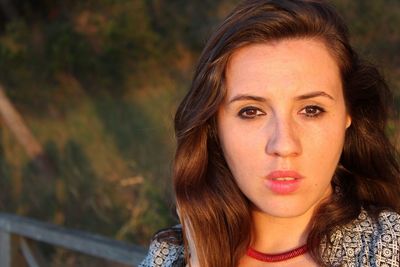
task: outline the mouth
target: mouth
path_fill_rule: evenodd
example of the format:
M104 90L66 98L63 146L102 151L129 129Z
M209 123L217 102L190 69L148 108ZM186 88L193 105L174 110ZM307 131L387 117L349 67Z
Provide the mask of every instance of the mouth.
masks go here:
M278 178L272 178L273 181L293 181L297 179L298 178L288 177L280 177Z
M288 170L278 170L270 173L266 176L265 183L266 187L274 193L280 195L285 195L290 194L295 192L299 189L301 185L301 181L305 178L296 171Z
M285 181L289 181L303 178L303 176L297 172L292 170L279 170L275 171L272 171L272 172L268 174L266 178L272 180Z

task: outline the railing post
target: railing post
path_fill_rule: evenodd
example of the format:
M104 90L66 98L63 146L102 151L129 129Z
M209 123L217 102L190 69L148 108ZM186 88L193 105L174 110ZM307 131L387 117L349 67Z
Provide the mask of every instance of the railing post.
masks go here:
M8 232L7 232L0 230L0 267L11 267L11 256L12 258L11 251L12 253L11 248L12 244L11 243L11 234Z
M40 266L34 256L28 244L24 238L22 237L21 236L20 242L21 250L27 263L29 267L40 267Z

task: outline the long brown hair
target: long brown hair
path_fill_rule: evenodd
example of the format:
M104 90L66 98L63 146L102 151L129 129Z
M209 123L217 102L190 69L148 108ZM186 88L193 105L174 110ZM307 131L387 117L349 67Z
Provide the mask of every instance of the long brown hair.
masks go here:
M343 152L332 180L332 186L339 192L322 204L315 212L307 242L312 258L321 265L325 264L320 246L322 240L327 240L334 228L354 220L364 206L374 217L383 209L392 209L399 212L400 180L400 169L395 149L384 134L391 94L384 80L375 67L361 60L349 44L347 27L338 14L327 2L320 0L255 0L241 2L225 20L210 38L202 53L189 91L178 108L175 119L175 128L177 140L177 147L173 174L176 199L184 231L191 230L201 267L229 267L236 266L249 244L251 220L248 200L239 189L226 163L218 141L215 118L218 109L226 93L225 82L225 69L230 57L238 48L254 43L262 43L291 38L316 38L324 42L340 67L346 105L353 124L347 129Z

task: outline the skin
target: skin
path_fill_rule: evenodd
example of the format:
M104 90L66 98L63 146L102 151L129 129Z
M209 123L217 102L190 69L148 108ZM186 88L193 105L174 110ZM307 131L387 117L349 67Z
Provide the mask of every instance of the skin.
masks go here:
M248 45L235 51L230 59L226 71L226 80L227 94L217 114L217 126L222 149L229 167L239 187L252 204L252 237L251 246L258 251L271 254L280 253L296 248L306 243L308 228L313 212L319 203L332 194L331 181L342 151L346 129L351 125L351 119L346 111L338 64L322 41L315 39L289 39L282 41ZM299 186L294 192L282 194L275 192L266 186L266 175L275 170L293 170L301 175ZM275 265L260 262L246 256L242 260L239 266L307 266L315 266L308 254Z

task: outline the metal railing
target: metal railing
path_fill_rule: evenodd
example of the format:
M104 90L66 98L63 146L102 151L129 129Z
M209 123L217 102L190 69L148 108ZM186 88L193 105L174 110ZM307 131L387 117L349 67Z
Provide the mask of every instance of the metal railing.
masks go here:
M14 267L12 256L15 249L19 249L29 267L41 267L29 245L27 240L33 240L68 249L77 252L122 264L129 266L137 266L145 256L145 249L136 245L129 244L102 236L81 231L68 229L55 225L28 218L10 214L0 213L0 267ZM12 244L13 236L19 236L17 244Z

